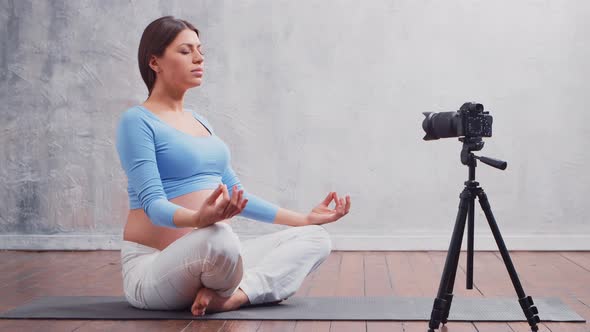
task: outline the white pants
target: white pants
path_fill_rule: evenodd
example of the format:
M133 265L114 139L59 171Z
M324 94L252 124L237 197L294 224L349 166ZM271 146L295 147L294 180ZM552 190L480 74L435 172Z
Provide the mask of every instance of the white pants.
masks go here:
M165 310L176 310L190 308L200 287L205 287L215 290L220 296L229 297L240 287L247 296L251 304L258 304L286 299L294 294L301 285L307 275L319 267L331 252L331 241L328 232L321 226L313 225L290 228L241 242L228 223L217 223L204 228L195 229L175 241L162 251L130 241L123 241L121 251L123 282L126 300L133 306L142 309Z

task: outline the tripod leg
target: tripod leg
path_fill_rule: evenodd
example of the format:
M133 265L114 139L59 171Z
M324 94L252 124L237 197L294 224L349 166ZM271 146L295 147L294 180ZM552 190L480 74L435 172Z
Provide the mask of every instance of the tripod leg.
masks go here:
M470 259L473 260L473 239L474 217L475 195L471 190L470 195L466 197L468 201L467 212L467 229L468 233L467 238L468 242L467 259L467 287L469 290L470 266ZM458 266L459 256L461 255L457 255L454 258L452 271L450 279L447 285L447 289L445 297L447 304L446 310L443 314L441 322L445 325L447 323L451 305L452 305L453 293L455 282L456 273ZM459 247L459 253L460 251L460 246Z
M457 268L468 209L469 200L473 197L468 188L465 188L460 196L460 202L455 224L444 267L436 298L434 301L429 324L429 331L432 332L436 329L438 329L441 322L447 316L450 309L450 301L452 298L452 294L448 292L450 283L454 281L454 277Z
M451 275L448 283L446 292L444 296L446 301L446 306L445 310L442 315L441 320L441 322L444 326L448 321L448 317L452 303L453 295L453 290L455 282L456 272L458 265L459 255L457 255L456 260L454 260L453 264L454 268L451 268Z
M467 239L467 251L466 274L466 289L473 289L473 267L474 245L474 222L475 200L475 193L470 202L469 209L467 229L468 230Z
M495 219L491 210L491 207L485 193L482 188L477 194L481 206L484 212L507 269L512 282L518 296L520 305L530 326L532 331L538 331L538 327L537 324L541 321L538 315L538 310L533 302L532 297L526 295L523 289L514 266L508 252Z

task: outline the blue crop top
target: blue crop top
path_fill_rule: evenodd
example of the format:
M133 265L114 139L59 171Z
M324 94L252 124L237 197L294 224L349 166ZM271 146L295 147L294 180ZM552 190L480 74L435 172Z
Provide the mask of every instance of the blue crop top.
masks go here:
M180 206L167 200L192 192L204 189L215 189L221 183L227 184L230 195L235 184L244 191L243 197L249 200L240 216L264 222L273 223L279 207L245 191L230 164L230 151L226 144L217 136L207 120L192 110L186 110L210 132L210 136L193 136L177 129L166 123L141 105L137 105L128 109L121 115L117 128L116 146L122 167L128 178L128 190L130 209L143 208L153 224L176 228L173 222L173 214Z

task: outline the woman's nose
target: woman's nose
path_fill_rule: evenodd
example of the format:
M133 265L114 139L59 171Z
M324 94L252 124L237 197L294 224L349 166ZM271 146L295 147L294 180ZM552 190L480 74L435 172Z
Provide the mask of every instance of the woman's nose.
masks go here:
M193 59L194 62L197 63L202 62L204 59L203 55L199 52L196 52L195 51L196 55Z

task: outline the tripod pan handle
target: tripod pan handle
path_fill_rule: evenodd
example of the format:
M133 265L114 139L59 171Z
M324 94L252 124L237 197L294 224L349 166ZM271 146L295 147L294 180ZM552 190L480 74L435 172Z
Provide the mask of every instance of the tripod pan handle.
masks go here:
M493 167L498 169L505 170L507 167L507 162L500 160L483 156L478 156L477 159L486 164Z

